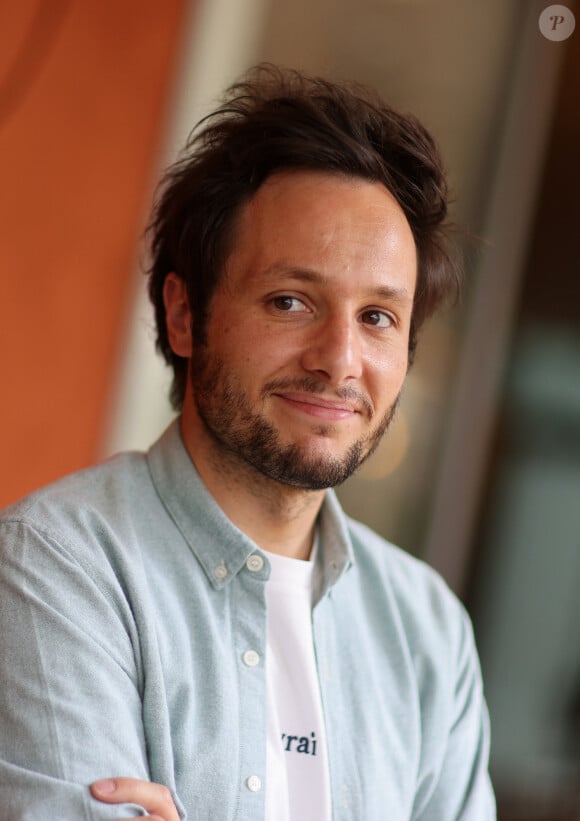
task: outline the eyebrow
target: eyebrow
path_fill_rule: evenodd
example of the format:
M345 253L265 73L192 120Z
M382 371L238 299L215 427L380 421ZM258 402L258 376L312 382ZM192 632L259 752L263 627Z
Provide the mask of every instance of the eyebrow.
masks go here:
M293 266L289 266L279 263L275 263L264 271L262 276L266 279L282 276L289 279L322 285L329 285L329 279L319 272L313 269ZM370 289L369 294L377 297L383 299L395 300L400 302L411 301L412 297L405 288L398 288L391 286L385 285Z

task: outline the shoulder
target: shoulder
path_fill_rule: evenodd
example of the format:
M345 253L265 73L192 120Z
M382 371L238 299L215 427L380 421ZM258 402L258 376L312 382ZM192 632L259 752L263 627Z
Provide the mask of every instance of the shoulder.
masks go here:
M83 552L92 553L115 541L115 533L126 537L137 508L148 509L149 497L153 492L144 455L139 453L123 453L93 467L66 476L30 494L0 512L0 545L3 552L9 549L13 554L18 546L26 546L26 550L56 548L80 559Z
M0 513L0 521L19 519L34 519L50 508L65 506L71 501L78 505L85 503L99 505L110 499L111 491L119 492L124 487L128 490L138 477L141 468L146 468L144 454L135 452L120 453L101 463L67 475L30 493L4 509Z
M97 509L110 507L116 497L127 497L142 484L147 470L144 454L132 452L118 454L99 464L67 475L30 493L6 508L0 511L0 523L17 520L21 521L38 522L61 510L85 507Z
M430 600L456 601L455 597L441 576L423 560L414 556L388 541L362 523L347 517L348 529L351 537L356 564L361 564L363 568L389 577L394 591L402 601L409 596L416 598L418 594Z
M385 601L385 606L396 613L401 628L411 645L436 648L445 653L454 646L456 650L471 636L471 624L463 605L441 576L425 562L389 542L361 523L347 517L347 524L352 543L357 576L369 597Z

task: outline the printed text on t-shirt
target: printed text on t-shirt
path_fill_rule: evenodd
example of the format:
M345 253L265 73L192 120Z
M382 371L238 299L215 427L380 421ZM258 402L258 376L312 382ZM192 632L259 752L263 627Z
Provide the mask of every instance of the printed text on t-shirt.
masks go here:
M293 752L316 756L316 744L317 744L315 732L311 732L310 739L306 736L288 735L284 733L281 734L281 738L286 752Z

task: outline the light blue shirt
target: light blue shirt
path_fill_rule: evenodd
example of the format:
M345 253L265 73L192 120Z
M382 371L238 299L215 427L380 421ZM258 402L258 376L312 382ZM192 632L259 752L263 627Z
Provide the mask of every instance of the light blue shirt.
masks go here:
M7 509L0 520L0 816L13 821L94 821L143 814L136 806L106 806L91 798L87 785L102 777L124 775L165 783L172 791L183 818L192 821L258 821L263 818L266 763L266 588L270 570L267 556L227 519L201 482L174 423L147 454L129 453L55 483ZM319 588L312 616L315 648L326 727L334 821L487 821L496 816L487 772L488 723L471 626L462 606L433 571L345 516L332 492L327 493L320 515ZM264 561L250 561L258 552Z

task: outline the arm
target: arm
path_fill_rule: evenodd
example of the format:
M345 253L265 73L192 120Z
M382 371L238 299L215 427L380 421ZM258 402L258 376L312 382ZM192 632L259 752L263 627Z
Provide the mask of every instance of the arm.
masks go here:
M150 778L141 713L141 681L136 634L130 609L110 568L95 564L94 572L80 565L73 551L46 532L42 533L18 522L5 522L0 533L1 558L0 577L0 757L0 802L5 816L14 820L55 818L93 821L118 817L120 808L98 804L86 786L108 772L121 771L142 779ZM128 804L122 811L127 818L142 814L141 808Z
M479 662L475 646L471 624L462 607L460 638L454 674L455 687L452 697L452 708L441 763L436 771L431 771L418 786L412 817L413 821L439 821L444 818L450 821L493 821L496 817L495 801L488 773L489 743L489 722L484 697Z

